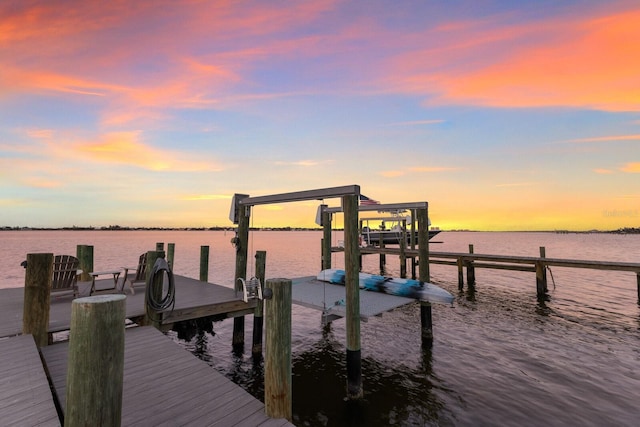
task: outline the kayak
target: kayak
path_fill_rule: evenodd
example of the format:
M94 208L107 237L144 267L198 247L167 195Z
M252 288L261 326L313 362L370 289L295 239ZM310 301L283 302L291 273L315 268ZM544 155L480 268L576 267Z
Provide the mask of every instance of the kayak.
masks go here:
M454 298L452 294L440 287L431 283L423 282L418 280L389 277L365 273L359 273L359 288L365 290L378 292L420 300L433 303L453 304ZM326 269L317 274L317 280L341 285L345 285L345 271L340 269Z

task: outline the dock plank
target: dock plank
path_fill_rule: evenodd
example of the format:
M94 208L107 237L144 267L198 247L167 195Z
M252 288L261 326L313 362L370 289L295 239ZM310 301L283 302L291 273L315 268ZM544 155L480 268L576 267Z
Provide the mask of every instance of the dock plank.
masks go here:
M3 425L25 425L60 426L60 423L48 381L34 340L31 335L24 335L8 339L0 340L0 419Z
M242 315L252 312L256 305L255 301L244 302L239 294L229 287L205 282L179 275L175 275L175 306L164 313L163 324L215 315ZM19 335L22 331L24 296L24 288L0 289L0 338ZM49 332L57 332L69 330L70 325L72 296L55 296L51 297L50 311ZM145 299L144 290L139 290L133 295L126 293L126 318L135 319L145 315ZM82 296L87 296L92 282L81 282L79 288ZM100 282L112 282L112 278L95 281L100 287Z
M168 425L199 426L203 425L274 426L291 426L286 420L272 420L265 415L263 404L248 393L158 331L151 327L128 328L125 334L125 353L122 416L122 425ZM42 352L50 371L56 392L64 409L68 343L64 342L43 348Z

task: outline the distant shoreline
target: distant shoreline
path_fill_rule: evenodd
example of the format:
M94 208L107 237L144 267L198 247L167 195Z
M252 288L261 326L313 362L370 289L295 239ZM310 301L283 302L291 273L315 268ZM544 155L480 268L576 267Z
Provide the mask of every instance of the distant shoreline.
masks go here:
M0 231L233 231L236 227L224 227L220 226L206 227L133 227L119 226L97 227L79 227L75 226L69 227L13 227L6 226L0 227ZM440 230L445 232L519 232L567 234L595 234L599 233L608 234L640 234L640 227L625 227L614 230L592 230L584 231L562 230L503 230L495 231L462 229ZM322 228L288 227L249 227L253 231L322 231Z

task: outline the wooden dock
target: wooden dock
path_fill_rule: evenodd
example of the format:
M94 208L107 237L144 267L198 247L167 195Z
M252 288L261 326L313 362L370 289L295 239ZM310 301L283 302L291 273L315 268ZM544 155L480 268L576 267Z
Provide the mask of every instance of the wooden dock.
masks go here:
M125 332L122 425L291 426L286 419L271 419L265 414L265 405L153 327L130 327ZM24 288L0 289L0 417L3 425L31 425L60 426L65 405L67 373L68 342L57 343L38 349L32 335L21 335ZM256 305L256 300L245 303L233 289L180 276L175 276L176 297L174 309L163 312L162 325L166 326L178 321L210 316L231 317L252 313ZM59 297L51 297L49 333L69 330L71 322L71 296ZM126 318L137 320L144 316L144 292L138 292L134 295L126 294ZM87 295L91 282L81 283L81 291Z
M546 257L544 247L540 247L540 257L481 254L473 254L473 245L470 245L470 253L438 252L428 252L428 263L435 264L457 266L458 272L458 287L463 290L464 282L463 268L467 269L467 282L469 286L475 286L475 268L482 268L532 272L536 273L537 292L539 297L543 297L547 289L547 283L546 272L549 267L556 267L603 270L628 272L636 274L638 300L640 303L640 263L605 261L563 259ZM418 250L396 247L361 247L360 251L361 255L379 254L382 258L385 254L397 256L402 260L407 259L415 260L419 254ZM331 247L332 252L339 252L345 249L338 247Z
M227 287L176 275L175 279L176 295L174 308L163 313L162 324L167 327L176 322L208 316L234 317L253 313L256 305L255 299L245 303L233 289ZM14 336L22 333L24 294L24 288L11 288L9 289L0 289L0 337ZM56 297L54 293L51 298L50 311L49 332L57 332L69 330L71 316L71 304L72 300L71 296ZM144 302L145 296L144 291L140 290L133 295L126 293L126 318L136 321L144 316L145 312ZM90 282L80 282L81 294L88 295ZM97 280L97 288L109 285L112 279Z
M0 419L3 425L20 425L57 426L61 425L51 393L48 381L34 339L30 334L8 339L0 340Z
M127 329L125 336L125 351L122 414L122 426L126 425L235 426L262 426L266 427L291 426L285 419L272 419L265 416L264 404L235 384L152 327L136 327ZM63 342L41 348L61 408L65 407L68 342Z

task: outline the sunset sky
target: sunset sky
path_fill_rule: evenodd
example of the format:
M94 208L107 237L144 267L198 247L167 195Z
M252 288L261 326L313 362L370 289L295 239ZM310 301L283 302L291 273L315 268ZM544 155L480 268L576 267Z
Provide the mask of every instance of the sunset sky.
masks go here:
M607 230L640 225L640 3L636 1L372 1L66 1L0 1L0 226L50 227L75 226L229 226L229 205L234 192L256 196L355 184L369 197L385 203L428 201L431 223L443 229L506 230ZM252 226L313 226L318 201L256 207Z

